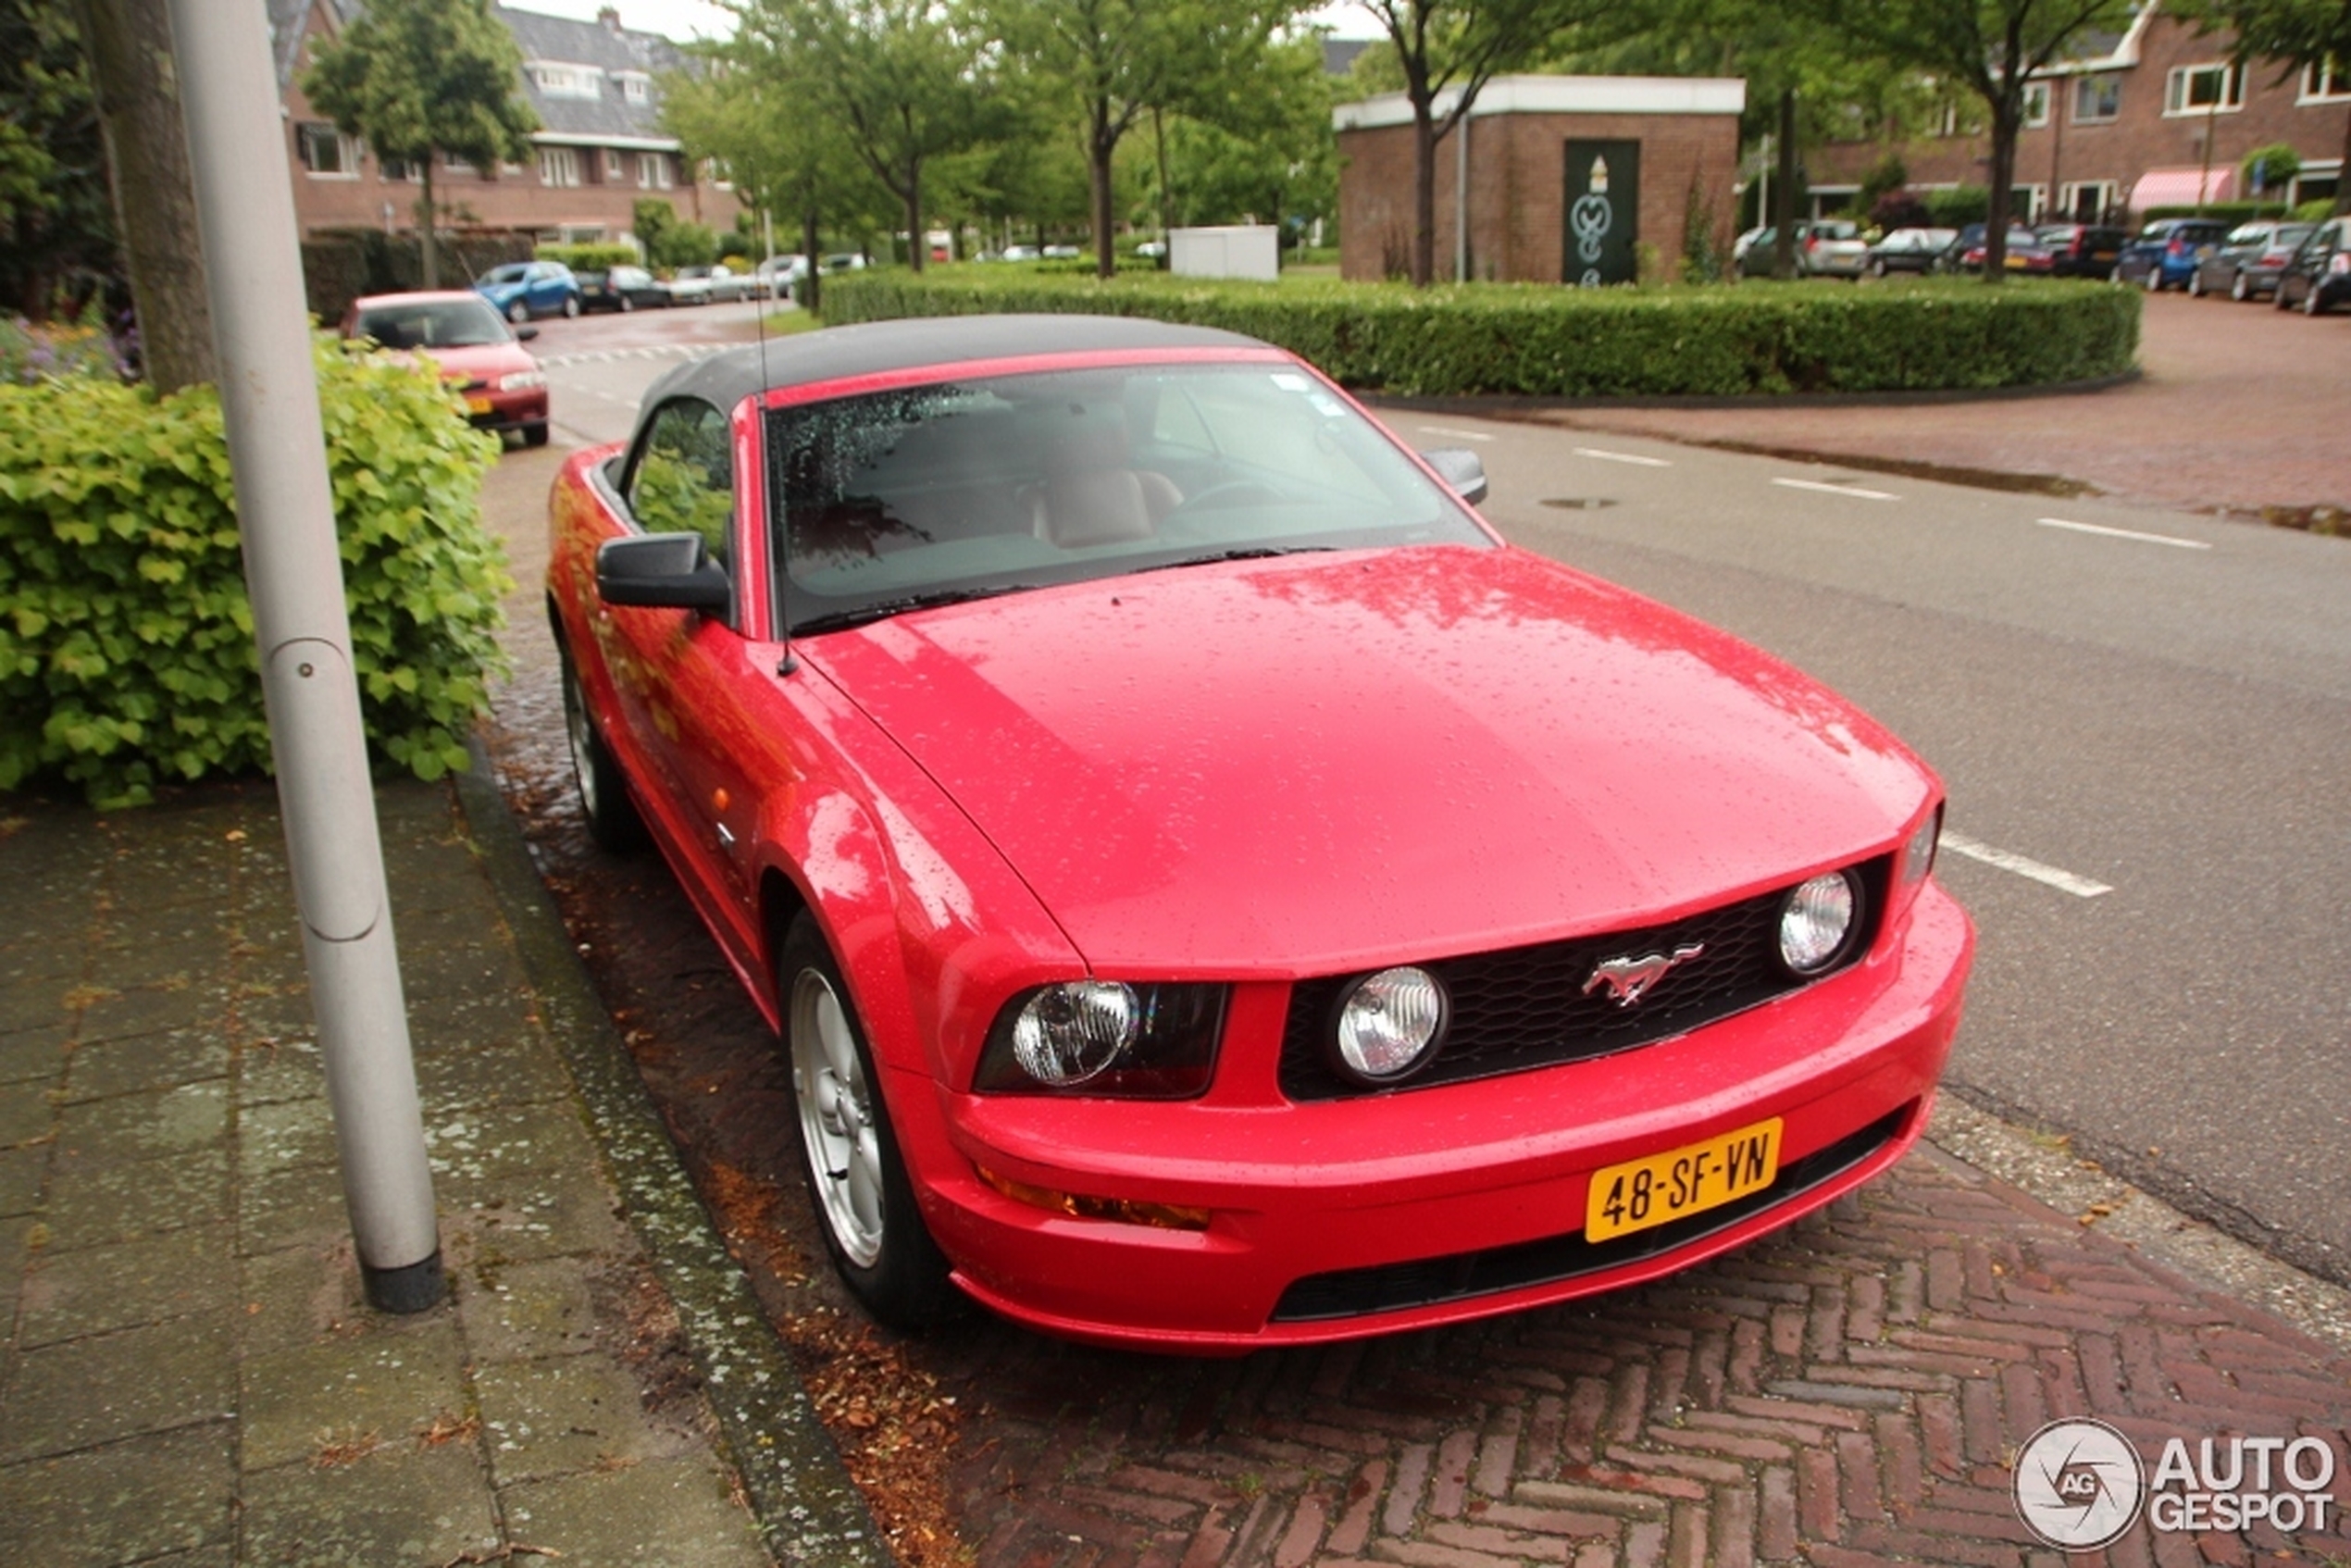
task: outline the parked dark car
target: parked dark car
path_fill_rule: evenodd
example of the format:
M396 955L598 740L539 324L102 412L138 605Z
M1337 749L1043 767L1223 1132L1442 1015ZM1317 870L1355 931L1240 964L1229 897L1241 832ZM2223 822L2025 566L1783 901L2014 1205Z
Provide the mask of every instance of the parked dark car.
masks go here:
M2312 224L2261 220L2244 224L2229 233L2221 244L2200 261L2189 279L2187 289L2192 297L2224 292L2241 303L2274 292L2281 273L2316 226Z
M2052 251L2054 275L2104 279L2109 277L2129 237L2126 230L2119 227L2073 223L2060 223L2043 226L2036 231L2043 243Z
M2120 253L2112 278L2119 282L2142 284L2151 293L2173 287L2184 288L2203 256L2224 241L2230 226L2215 218L2172 218L2151 220Z
M1952 229L1910 227L1893 230L1869 248L1865 268L1872 277L1884 277L1893 272L1926 272L1957 235Z
M575 273L584 308L591 311L603 310L628 312L645 307L667 307L672 302L667 287L642 268L618 265L607 270L592 270Z
M2306 315L2316 316L2351 299L2351 218L2338 217L2316 228L2303 242L2280 275L2274 292L2274 304L2280 308L2299 307Z
M2054 271L2054 253L2034 232L2017 225L2007 230L2003 263L2006 272L2047 275ZM1948 273L1980 273L1985 266L1987 252L1987 225L1977 223L1965 226L1938 257L1934 270Z

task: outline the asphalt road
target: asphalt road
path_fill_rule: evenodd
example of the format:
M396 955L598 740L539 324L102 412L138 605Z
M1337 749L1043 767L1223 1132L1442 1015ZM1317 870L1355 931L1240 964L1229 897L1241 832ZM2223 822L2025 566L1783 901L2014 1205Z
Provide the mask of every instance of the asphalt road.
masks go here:
M1952 798L1942 875L1977 916L1982 935L1978 969L1948 1082L1980 1104L2071 1139L2072 1151L2315 1273L2351 1281L2351 929L2340 917L2351 859L2351 542L2146 507L1972 490L1596 433L1392 411L1385 417L1413 445L1474 445L1494 479L1486 515L1517 541L1723 625L1840 688L1908 739L1944 776ZM549 323L534 347L547 358L560 442L624 438L643 389L682 355L752 334L750 305Z

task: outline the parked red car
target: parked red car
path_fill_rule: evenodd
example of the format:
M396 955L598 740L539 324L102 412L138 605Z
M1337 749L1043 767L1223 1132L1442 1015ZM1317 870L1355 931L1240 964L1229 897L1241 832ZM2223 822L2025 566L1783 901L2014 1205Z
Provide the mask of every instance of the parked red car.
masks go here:
M537 337L537 328L510 329L499 311L471 291L404 292L357 298L349 308L340 330L344 338L371 340L386 350L406 356L428 355L440 367L444 379L465 397L470 421L479 429L518 432L527 445L543 445L549 439L549 397L545 377L536 358L521 346L521 341Z
M1654 1278L1785 1225L1892 1165L1922 1129L1960 1008L1972 927L1931 877L1943 802L1933 774L1861 713L1772 657L1649 601L1503 542L1470 508L1485 483L1473 453L1411 454L1332 383L1289 354L1219 330L1088 317L1006 316L851 326L742 348L672 371L650 392L632 442L575 454L554 488L548 589L578 780L591 829L609 845L648 829L786 1049L814 1207L839 1273L879 1318L919 1325L965 1295L1039 1330L1105 1343L1224 1354L1475 1318Z

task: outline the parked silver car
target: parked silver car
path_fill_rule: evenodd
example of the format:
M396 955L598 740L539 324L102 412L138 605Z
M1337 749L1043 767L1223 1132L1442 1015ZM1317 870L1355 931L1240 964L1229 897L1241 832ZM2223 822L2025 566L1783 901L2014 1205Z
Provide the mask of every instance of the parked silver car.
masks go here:
M1866 272L1880 279L1893 272L1904 271L1923 273L1931 269L1935 260L1957 236L1957 230L1946 228L1906 227L1891 230L1867 249Z
M2274 292L2280 276L2316 224L2259 219L2241 225L2227 235L2219 246L2199 259L2185 286L2192 297L2225 292L2240 303Z

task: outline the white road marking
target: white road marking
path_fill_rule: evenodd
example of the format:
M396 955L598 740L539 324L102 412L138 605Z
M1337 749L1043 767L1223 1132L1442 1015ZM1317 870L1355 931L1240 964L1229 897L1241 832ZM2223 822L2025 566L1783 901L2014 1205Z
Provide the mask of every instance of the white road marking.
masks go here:
M2101 536L2195 550L2208 550L2212 546L2206 541L2051 517L2043 517L2035 520L2041 526Z
M1597 459L1652 467L1669 467L1673 466L1669 461L1649 456L1586 447L1577 447L1573 449L1576 454Z
M1781 487L1875 501L1892 501L1899 498L1892 493L1852 486L1780 477L1774 477L1771 482Z
M1493 435L1449 427L1423 425L1417 428L1424 433L1479 442L1488 442L1496 439Z
M1978 841L1946 828L1941 837L1941 846L1961 855L2046 885L2080 898L2093 898L2112 891L2112 887Z

